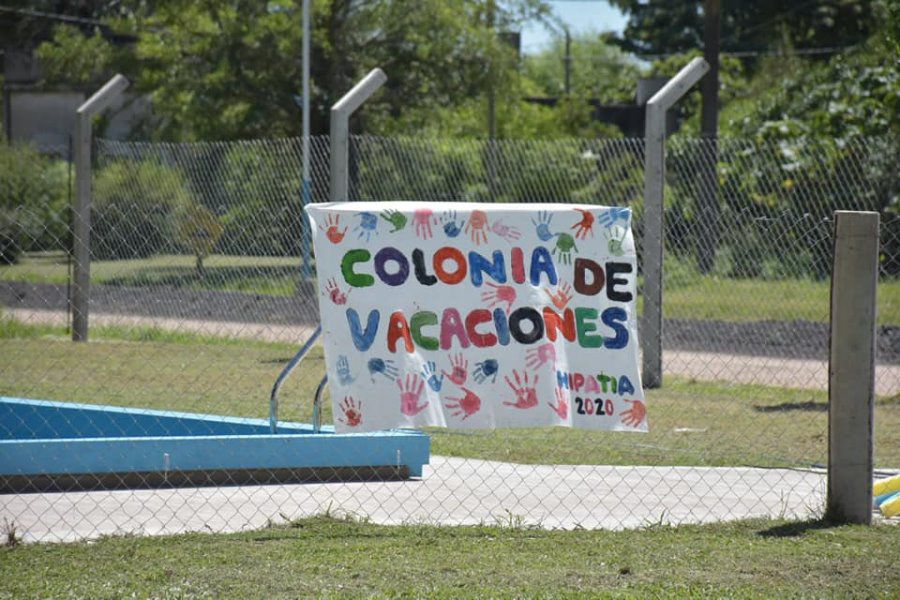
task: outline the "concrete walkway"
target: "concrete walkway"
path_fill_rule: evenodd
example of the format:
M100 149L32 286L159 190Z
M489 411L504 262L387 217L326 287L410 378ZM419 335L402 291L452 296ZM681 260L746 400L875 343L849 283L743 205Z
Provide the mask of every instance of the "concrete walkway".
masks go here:
M393 482L312 484L29 494L0 496L0 516L13 520L27 541L67 541L113 534L161 535L195 531L229 532L264 527L267 523L324 513L351 514L383 524L423 523L452 525L475 524L535 525L546 528L633 528L659 523L674 524L710 522L763 516L805 518L817 515L824 504L825 476L822 472L748 468L568 466L526 465L435 456L420 480Z
M705 381L725 381L806 389L828 389L828 363L824 361L664 349L664 374L687 377ZM311 334L313 328L304 326L168 318L99 313L90 315L91 324L97 326L150 327L208 335L299 344ZM65 326L67 322L66 312L30 309L4 309L3 315L26 323ZM881 364L876 367L876 394L888 396L900 393L900 365Z

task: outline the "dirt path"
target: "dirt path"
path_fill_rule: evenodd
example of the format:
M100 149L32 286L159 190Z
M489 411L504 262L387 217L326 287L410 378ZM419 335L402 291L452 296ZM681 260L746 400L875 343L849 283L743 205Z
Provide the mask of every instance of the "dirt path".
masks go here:
M664 374L688 377L704 381L725 381L807 389L828 389L828 363L823 360L789 358L664 349ZM269 323L242 323L238 322L96 313L91 315L91 324L97 326L155 327L169 330L227 337L299 344L309 336L314 327L302 325L285 325ZM5 315L26 323L37 323L65 326L67 317L66 312L29 309L4 309ZM900 394L900 365L893 364L876 366L876 394L883 395Z
M218 329L233 331L244 327L246 323L293 327L314 327L318 320L317 294L312 285L307 284L294 296L276 296L233 291L184 289L168 286L147 286L141 287L94 285L91 289L91 314L131 316L182 321L213 321ZM827 360L829 331L827 323L800 320L784 321L763 320L736 322L711 319L681 319L665 318L663 344L665 351L677 351L823 361ZM0 308L14 310L66 311L68 306L66 286L0 280ZM878 363L900 365L900 325L881 325L877 331Z
M314 331L314 326L298 325L282 325L267 323L245 323L230 321L223 321L115 314L91 313L90 318L90 326L146 327L220 337L298 344L302 343ZM68 318L66 312L32 309L4 309L3 315L28 324L41 324L66 327Z

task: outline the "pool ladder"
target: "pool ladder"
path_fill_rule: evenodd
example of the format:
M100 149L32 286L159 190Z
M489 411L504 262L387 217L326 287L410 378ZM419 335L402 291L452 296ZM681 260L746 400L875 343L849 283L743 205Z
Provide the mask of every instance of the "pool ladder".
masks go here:
M293 371L303 360L315 344L322 332L321 325L317 325L314 331L296 354L283 369L276 380L270 395L269 406L269 416L270 432L273 434L277 433L278 397L282 384ZM317 387L314 399L312 424L314 433L319 433L321 426L321 399L328 382L327 373L321 380Z

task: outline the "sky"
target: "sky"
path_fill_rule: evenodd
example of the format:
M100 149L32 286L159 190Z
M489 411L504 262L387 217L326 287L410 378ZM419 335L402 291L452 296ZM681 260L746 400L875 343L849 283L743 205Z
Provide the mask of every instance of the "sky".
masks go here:
M571 33L593 30L600 32L612 30L621 34L628 20L617 8L613 7L605 0L549 0L549 3L558 17L569 26ZM522 31L522 51L527 54L535 53L549 44L555 34L540 24L531 24Z

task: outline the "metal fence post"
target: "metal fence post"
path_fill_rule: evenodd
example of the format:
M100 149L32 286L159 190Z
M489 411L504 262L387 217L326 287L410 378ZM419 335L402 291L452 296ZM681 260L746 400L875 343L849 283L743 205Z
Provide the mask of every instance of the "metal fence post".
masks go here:
M71 302L72 314L72 341L88 341L88 321L90 290L91 173L92 117L106 109L130 84L124 76L117 74L78 108L76 114L74 151L75 155L76 187L75 205L73 209L73 281Z
M331 154L330 158L331 178L331 201L336 202L348 201L349 147L349 116L388 80L382 69L376 68L371 71L336 103L332 106L330 116L330 132Z
M642 382L645 388L656 388L662 386L662 271L664 232L663 198L665 171L666 112L707 72L709 66L703 58L697 57L684 67L657 92L647 103L645 120L644 201L644 234L643 249L644 297L641 342L643 354L643 365Z
M301 205L305 208L311 201L310 162L310 84L310 0L302 0L302 124L301 128L302 164ZM302 262L301 275L304 280L311 276L311 255L312 233L309 229L311 222L303 210L300 218L307 227L306 236L301 230Z
M826 519L833 522L870 524L872 517L872 488L873 456L876 288L878 276L879 214L875 212L836 211L835 215L833 265L831 287L831 308L829 370L829 444Z

